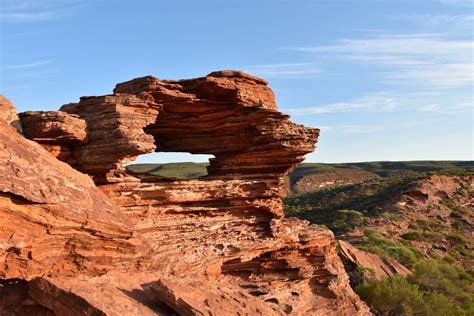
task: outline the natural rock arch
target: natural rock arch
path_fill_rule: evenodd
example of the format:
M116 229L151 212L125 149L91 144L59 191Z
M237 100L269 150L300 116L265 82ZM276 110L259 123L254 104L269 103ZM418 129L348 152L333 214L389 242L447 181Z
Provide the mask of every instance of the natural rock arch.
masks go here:
M320 130L304 127L290 122L288 116L277 111L273 93L267 86L266 81L238 71L223 71L212 73L205 77L195 79L174 81L162 81L153 77L142 77L117 85L113 95L97 97L83 97L79 103L64 105L61 110L78 116L86 121L89 131L89 143L73 148L73 155L77 161L77 168L95 177L97 182L117 182L124 173L123 165L141 154L152 152L188 152L194 154L211 154L217 158L211 160L209 168L209 176L231 177L235 178L278 177L286 173L303 160L305 154L313 151Z
M343 315L366 314L368 310L349 287L348 279L336 254L334 238L330 231L309 226L304 220L283 218L284 175L304 159L304 155L314 150L319 131L292 123L287 115L278 112L273 94L266 81L238 71L219 71L197 79L167 81L148 76L118 84L111 95L81 98L80 102L64 105L59 112L26 112L19 115L27 137L38 142L55 156L91 177L95 183L118 207L140 244L140 251L132 251L141 258L133 268L139 270L136 280L159 280L152 287L157 296L178 312L186 312L175 302L182 300L194 308L201 308L195 294L206 290L219 305L236 304L237 295L261 311L269 308L279 314L337 313ZM174 151L214 155L207 177L191 180L173 180L127 172L124 166L139 155L154 152ZM75 280L45 280L56 287L66 284L87 284L92 281L77 276ZM102 278L104 282L129 286L118 269L119 276L109 273ZM76 291L80 297L88 297L88 291ZM248 295L258 296L253 301ZM107 288L115 294L118 290ZM57 290L49 295L59 295ZM117 248L118 256L123 256Z

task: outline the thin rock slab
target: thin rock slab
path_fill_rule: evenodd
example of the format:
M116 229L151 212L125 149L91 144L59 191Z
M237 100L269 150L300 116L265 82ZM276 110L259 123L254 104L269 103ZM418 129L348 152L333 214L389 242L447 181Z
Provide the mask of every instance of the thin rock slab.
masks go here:
M43 306L51 310L57 315L108 315L113 316L117 315L128 316L140 315L145 316L169 316L176 314L156 298L150 288L150 283L158 278L158 274L142 273L111 273L96 277L89 277L81 275L74 277L40 277L30 281L29 296Z
M263 301L249 294L239 287L227 284L223 285L213 282L206 282L206 280L198 280L194 278L163 278L151 284L151 288L158 299L164 302L180 315L187 316L202 316L206 315L210 316L231 315L260 315L264 316L283 315L284 314L271 308Z

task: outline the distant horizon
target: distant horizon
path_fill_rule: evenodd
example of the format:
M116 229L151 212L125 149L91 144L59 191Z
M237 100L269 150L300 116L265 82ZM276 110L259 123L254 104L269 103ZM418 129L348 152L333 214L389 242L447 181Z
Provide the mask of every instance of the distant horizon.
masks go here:
M225 69L242 70L267 80L274 91L279 110L290 115L293 122L322 129L317 151L307 155L307 162L376 161L460 160L469 161L474 160L473 64L474 40L473 27L474 17L472 0L424 0L416 1L346 0L334 1L312 0L201 0L141 0L129 1L107 0L5 0L0 2L0 92L17 106L18 111L58 110L61 105L78 101L79 97L110 94L117 83L148 75L170 80L201 77L213 71ZM181 159L179 154L170 160Z
M126 165L135 164L162 164L185 163L208 163L208 160L204 161L204 159L208 159L213 157L206 158L204 157L209 155L192 155L195 156L203 156L199 158L194 160L180 160L178 161L168 157L169 158L162 159L165 161L159 161L160 156L163 157L162 153L163 154L176 154L172 153L156 152L158 153L145 154L149 156L154 156L153 160L149 158L151 157L139 158L144 155L139 156L136 160L129 163ZM304 160L304 161L300 163L308 163L331 164L340 164L363 163L388 162L474 162L474 159L469 159L465 160L461 159L449 159L445 160L429 159L416 159L414 160L378 160L356 161L339 161L333 162L311 161ZM184 155L190 155L189 153Z

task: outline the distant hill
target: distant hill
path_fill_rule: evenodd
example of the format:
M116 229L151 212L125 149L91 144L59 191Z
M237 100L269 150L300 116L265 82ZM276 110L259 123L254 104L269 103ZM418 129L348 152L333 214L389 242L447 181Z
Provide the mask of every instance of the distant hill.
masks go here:
M169 178L186 179L191 179L196 178L207 175L207 169L208 163L202 163L184 162L182 163L151 164L132 164L127 166L127 169L133 172L140 173L147 173L155 175Z
M323 173L341 169L350 170L357 170L371 172L383 177L412 173L442 171L449 170L474 169L474 161L404 161L396 162L383 161L379 162L343 163L303 163L294 170L290 175L292 185L306 175ZM208 163L204 163L182 162L183 163L147 164L132 164L126 167L131 171L139 173L149 173L160 176L184 179L196 178L206 175Z
M412 173L440 171L447 170L474 169L474 161L392 161L380 161L376 162L343 163L304 163L294 170L290 175L293 184L302 177L309 174L320 173L341 169L361 170L364 171L371 172L383 177Z

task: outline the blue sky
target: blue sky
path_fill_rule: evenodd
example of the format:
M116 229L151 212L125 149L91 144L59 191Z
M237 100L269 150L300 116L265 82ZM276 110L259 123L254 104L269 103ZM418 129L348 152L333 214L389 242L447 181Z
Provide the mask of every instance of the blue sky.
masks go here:
M280 110L290 114L293 121L322 129L317 153L307 155L307 161L322 162L341 162L387 160L473 160L473 8L471 1L459 0L345 0L320 1L236 0L167 0L41 0L21 1L1 0L1 64L0 93L11 99L19 110L56 110L63 104L77 101L80 96L110 94L115 84L138 76L151 75L165 79L174 79L198 77L218 69L240 69L267 79L275 92ZM169 155L165 156L141 157L139 162L188 160L189 156Z

